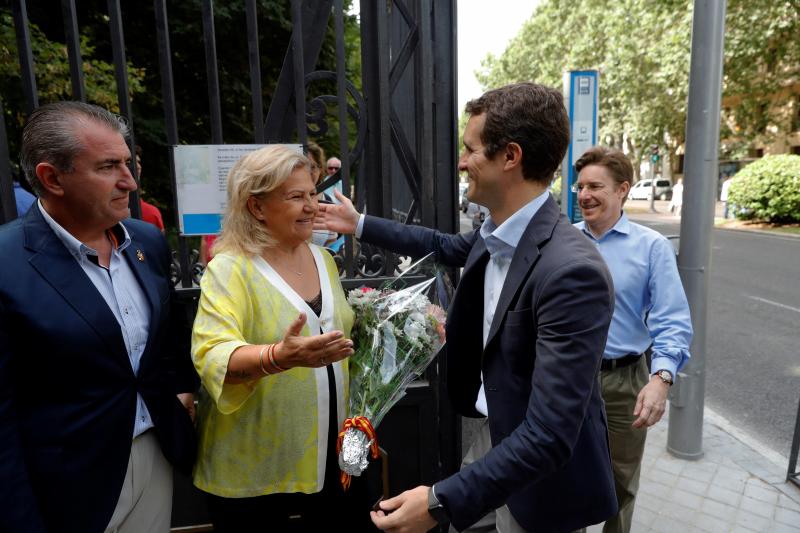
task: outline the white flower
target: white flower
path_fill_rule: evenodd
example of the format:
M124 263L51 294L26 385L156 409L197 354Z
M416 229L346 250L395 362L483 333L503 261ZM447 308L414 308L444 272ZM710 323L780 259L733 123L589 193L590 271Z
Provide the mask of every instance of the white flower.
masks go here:
M407 338L412 341L417 341L425 332L424 322L415 319L413 315L419 315L419 313L412 313L407 319L403 328L403 331ZM424 320L424 315L421 319Z

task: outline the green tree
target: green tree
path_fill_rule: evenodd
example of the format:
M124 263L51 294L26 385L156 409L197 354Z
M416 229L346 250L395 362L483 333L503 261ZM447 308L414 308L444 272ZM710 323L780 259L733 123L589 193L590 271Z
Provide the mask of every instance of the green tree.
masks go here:
M600 71L600 137L605 143L622 147L623 141L637 164L641 162L645 148L652 144L665 145L667 158L674 154L685 138L693 3L689 0L574 0L544 0L500 57L487 56L478 75L479 80L487 87L528 79L560 87L563 70L596 68ZM729 0L726 24L723 95L736 97L737 104L730 110L741 129L738 133L750 139L763 133L766 122L771 120L769 103L796 79L800 62L800 12L796 1L752 0ZM723 128L722 138L731 133Z
M165 223L171 225L175 221L169 166L153 2L122 2L122 17L132 101L133 123L136 142L143 147L143 180L146 197L164 210ZM179 142L189 144L210 143L211 131L200 0L167 3ZM214 17L224 143L250 143L254 140L246 25L245 2L215 2ZM104 84L87 78L87 101L116 110L116 93L106 0L87 0L76 3L78 25L81 31L84 71L106 75ZM257 12L262 90L265 114L273 95L291 36L291 3L287 0L257 0ZM37 36L56 48L56 63L64 66L56 70L48 70L37 59L37 77L43 78L39 87L40 103L71 98L68 64L61 15L53 16L55 2L28 2L28 14ZM346 76L360 88L360 42L357 16L345 15ZM325 36L314 70L336 70L334 21L331 15L326 26L318 28ZM6 86L0 88L8 116L20 125L26 116L17 72L7 78L15 98L9 99ZM6 52L16 42L10 15L6 9L0 44L0 68L18 69L16 51ZM317 141L332 154L338 154L338 126L333 109L328 133ZM335 94L335 84L315 83L309 90L309 99L321 93ZM9 129L9 139L19 139L19 132ZM58 91L51 91L48 84L58 87ZM351 2L346 0L346 12Z
M22 88L20 67L13 20L10 10L0 9L0 94L2 98L10 152L13 163L19 151L19 143L25 118L25 99ZM31 24L29 29L39 103L46 103L72 98L67 50L64 44L49 39L36 24ZM83 69L87 99L119 113L113 64L96 56L96 48L87 34L83 33L80 38L83 58ZM128 62L129 92L133 98L144 91L144 70Z

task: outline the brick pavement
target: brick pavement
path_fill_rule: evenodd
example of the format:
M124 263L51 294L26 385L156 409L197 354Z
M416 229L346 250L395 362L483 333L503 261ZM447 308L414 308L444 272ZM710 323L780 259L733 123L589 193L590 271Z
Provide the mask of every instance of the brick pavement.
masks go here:
M639 494L634 513L632 533L659 532L751 532L800 533L800 488L785 481L788 461L738 433L711 413L704 420L703 448L704 456L698 461L680 460L666 451L668 423L667 417L649 430L643 462ZM600 533L600 525L588 529L588 533Z

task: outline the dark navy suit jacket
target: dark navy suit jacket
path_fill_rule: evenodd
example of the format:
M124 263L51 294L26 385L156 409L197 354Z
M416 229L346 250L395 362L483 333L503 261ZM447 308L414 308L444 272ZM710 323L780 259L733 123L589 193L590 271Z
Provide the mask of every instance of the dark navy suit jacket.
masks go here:
M479 417L475 403L483 375L493 449L483 458L435 485L436 493L457 529L464 529L491 510L507 504L517 522L529 532L571 531L602 521L616 513L617 505L608 447L606 419L597 377L614 306L613 282L604 262L591 243L563 217L553 199L549 197L527 226L513 257L484 350L482 337L484 272L490 256L478 231L453 236L417 226L408 226L368 216L365 221L361 239L413 257L435 252L438 262L464 269L447 318L447 383L449 395L457 411L465 416Z
M133 241L123 252L150 304L150 333L137 376L133 373L118 322L97 290L35 206L23 217L0 228L0 475L0 532L101 532L106 527L120 494L130 454L138 393L142 395L155 426L155 433L165 456L176 468L189 473L195 458L195 437L191 421L175 393L195 391L197 382L188 351L189 330L185 320L171 304L170 255L165 239L154 226L135 220L123 221Z

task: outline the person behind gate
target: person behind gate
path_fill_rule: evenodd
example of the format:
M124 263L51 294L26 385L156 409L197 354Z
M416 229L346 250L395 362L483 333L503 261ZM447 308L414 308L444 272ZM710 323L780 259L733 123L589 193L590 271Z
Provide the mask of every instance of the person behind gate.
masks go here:
M170 526L172 493L172 466L188 474L195 458L195 434L190 416L197 379L188 354L189 328L171 299L170 252L162 233L148 223L129 219L129 193L138 187L129 169L131 154L125 139L129 129L120 117L96 106L78 102L60 102L41 106L31 114L22 132L22 168L39 199L22 218L0 228L3 263L0 284L0 530L31 533L167 532Z
M626 532L630 530L646 436L646 428L658 422L664 413L667 394L677 373L688 360L692 331L688 303L678 274L674 251L668 240L656 231L629 221L622 209L632 182L633 169L629 160L621 151L604 147L593 147L581 156L574 166L579 175L575 188L584 221L575 224L598 249L605 260L614 281L615 306L601 368L601 382L609 428L609 439L619 512L605 523L604 532ZM645 353L651 349L652 362L648 370Z
M221 235L214 244L214 255L201 279L201 295L192 337L192 355L202 383L198 415L199 448L193 483L208 495L209 509L215 532L284 531L326 531L340 513L361 518L359 532L370 528L364 484L355 483L346 494L340 483L335 445L337 433L347 413L348 385L347 359L354 351L348 338L354 315L347 303L333 257L322 248L309 243L318 200L308 158L287 146L273 146L259 149L241 158L228 173L227 204Z
M342 194L338 205L321 205L317 226L344 233L354 233L362 239L406 255L421 256L434 251L439 262L464 269L447 320L447 378L449 397L463 416L488 418L459 472L430 486L420 486L383 502L371 518L378 527L385 530L426 531L438 522L449 522L460 532L497 508L496 529L503 533L530 531L571 531L605 520L617 511L607 440L607 427L599 390L598 371L614 304L611 278L599 253L562 215L547 189L569 143L569 123L560 92L534 83L520 83L492 90L466 105L470 117L463 136L464 149L457 168L469 176L468 200L488 207L490 215L479 229L458 236L358 214Z

